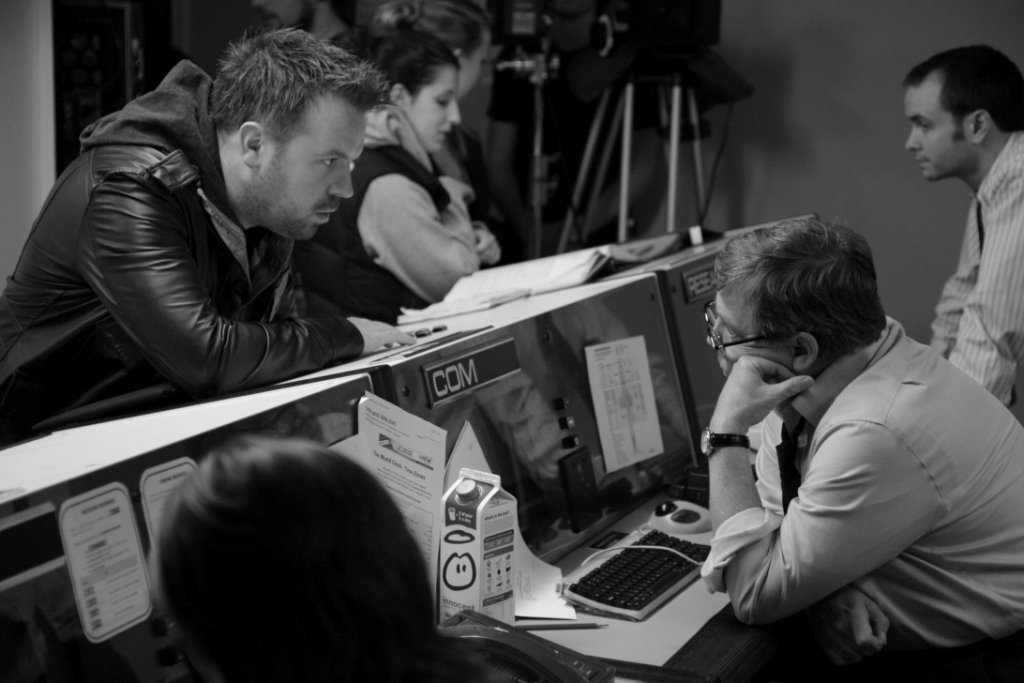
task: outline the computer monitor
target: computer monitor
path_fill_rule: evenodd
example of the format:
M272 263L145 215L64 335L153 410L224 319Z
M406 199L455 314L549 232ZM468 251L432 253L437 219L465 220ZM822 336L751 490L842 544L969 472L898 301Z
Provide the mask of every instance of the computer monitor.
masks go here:
M656 275L665 305L681 380L694 451L699 454L699 436L702 429L708 425L725 379L717 360L716 352L708 346L706 328L703 311L705 304L715 298L714 277L715 260L722 248L731 237L762 228L770 228L786 220L799 220L813 217L814 213L796 216L732 229L720 234L710 233L704 243L686 248L680 251L616 273L613 277L632 277L641 273L651 273ZM699 494L694 500L706 503ZM700 457L700 467L707 466Z
M302 436L330 445L355 433L357 402L372 386L366 374L305 382L62 431L0 450L0 681L41 681L47 683L106 683L110 681L160 681L183 683L192 679L149 595L146 555L164 503L179 477L186 475L210 448L239 432Z
M376 366L375 387L392 393L381 395L410 412L446 430L449 454L467 423L477 437L490 470L502 476L502 485L518 499L520 529L526 542L541 559L554 563L576 548L595 539L625 515L649 501L696 462L685 403L662 297L655 275L645 274L528 298L488 311L459 316L446 322L449 332L478 330L449 342L411 348Z

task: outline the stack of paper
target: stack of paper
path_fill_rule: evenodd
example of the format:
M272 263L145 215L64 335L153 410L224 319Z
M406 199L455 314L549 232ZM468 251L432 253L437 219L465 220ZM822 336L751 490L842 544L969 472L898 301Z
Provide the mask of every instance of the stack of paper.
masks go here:
M459 279L444 299L423 309L404 309L398 320L399 324L414 322L490 308L512 300L547 291L552 291L585 283L594 277L608 262L610 258L607 247L596 247L527 261L482 269Z
M676 233L620 244L603 245L507 265L482 269L459 279L443 300L422 309L404 309L398 320L399 325L487 309L513 300L540 293L558 290L587 283L603 272L609 263L638 263L664 254L678 246L681 237Z

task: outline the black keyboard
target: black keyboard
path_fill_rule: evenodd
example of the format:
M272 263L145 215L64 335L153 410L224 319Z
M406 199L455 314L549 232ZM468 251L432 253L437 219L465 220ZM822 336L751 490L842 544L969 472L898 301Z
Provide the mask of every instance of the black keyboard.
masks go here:
M601 562L599 557L564 578L559 585L561 595L576 607L584 611L638 621L643 620L679 592L699 577L700 567L710 552L710 546L693 542L655 530L641 528L607 551L605 559ZM630 546L657 546L673 549L694 560L690 562L673 552L657 549L634 548Z

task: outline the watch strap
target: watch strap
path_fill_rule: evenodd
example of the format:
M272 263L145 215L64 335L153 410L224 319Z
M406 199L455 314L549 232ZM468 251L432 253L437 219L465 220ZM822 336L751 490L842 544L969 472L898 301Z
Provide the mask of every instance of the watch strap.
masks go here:
M719 434L711 432L709 436L709 445L713 448L720 448L732 446L739 446L750 449L750 442L748 436L741 434Z
M749 449L750 445L749 438L744 434L725 433L721 434L712 432L710 428L706 428L701 435L701 450L704 456L710 458L713 453L717 450L726 447L741 447Z

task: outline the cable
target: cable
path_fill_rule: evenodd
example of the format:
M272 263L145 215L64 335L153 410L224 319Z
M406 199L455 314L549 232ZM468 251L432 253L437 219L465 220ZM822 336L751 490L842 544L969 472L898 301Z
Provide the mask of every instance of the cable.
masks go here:
M702 208L700 213L698 225L704 225L713 192L719 164L725 147L732 114L735 105L735 101L729 104L723 127L723 132L710 173L709 182L705 195L701 204Z
M661 550L670 552L695 565L700 566L704 563L696 560L673 548L665 546L655 545L628 545L624 546L612 547L599 550L586 557L579 566L585 565L598 556L605 553L631 549L646 550Z

